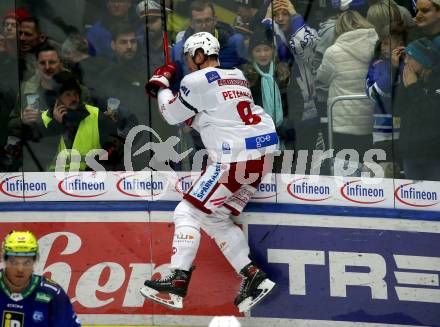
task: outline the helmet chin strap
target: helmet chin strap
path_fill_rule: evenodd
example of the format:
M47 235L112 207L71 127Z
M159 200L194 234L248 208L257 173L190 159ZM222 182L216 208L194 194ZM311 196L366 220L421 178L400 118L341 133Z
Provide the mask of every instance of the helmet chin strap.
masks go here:
M204 57L204 61L202 63L198 64L196 63L195 58L196 56L195 55L191 57L193 62L197 67L198 71L199 70L201 69L201 65L205 63L208 59L208 58L205 54Z
M200 64L197 64L195 60L195 56L191 56L192 62L193 60L194 65L196 65L198 70L200 70Z

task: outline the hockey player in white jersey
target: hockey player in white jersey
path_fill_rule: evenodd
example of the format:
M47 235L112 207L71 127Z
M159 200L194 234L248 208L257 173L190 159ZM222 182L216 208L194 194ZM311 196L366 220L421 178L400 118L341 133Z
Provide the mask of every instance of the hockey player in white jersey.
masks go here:
M171 125L186 123L198 131L209 154L210 163L186 193L174 212L174 221L175 227L170 268L172 273L158 280L146 280L141 291L142 295L159 303L172 308L182 308L193 269L192 265L200 243L200 227L213 238L230 264L243 278L240 292L234 300L240 312L248 311L270 293L275 285L257 265L248 258L250 250L244 232L231 221L230 215L239 215L255 192L263 176L271 167L269 157L277 150L278 139L272 119L261 107L255 105L245 77L239 69L221 69L218 57L220 46L218 40L208 32L200 32L189 37L184 45L185 62L191 72L181 80L180 91L175 96L169 88L175 73L175 64L169 64L158 68L145 87L148 94L158 98L159 108L165 120ZM169 300L158 294L169 294Z

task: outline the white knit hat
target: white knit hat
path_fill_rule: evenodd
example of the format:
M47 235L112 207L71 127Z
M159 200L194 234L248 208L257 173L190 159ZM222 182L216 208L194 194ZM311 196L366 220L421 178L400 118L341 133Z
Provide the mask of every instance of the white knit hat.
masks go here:
M161 14L161 5L157 1L151 0L144 0L140 2L139 2L136 7L136 13L137 13L139 17L152 16L160 16ZM167 13L171 11L169 8L165 8Z

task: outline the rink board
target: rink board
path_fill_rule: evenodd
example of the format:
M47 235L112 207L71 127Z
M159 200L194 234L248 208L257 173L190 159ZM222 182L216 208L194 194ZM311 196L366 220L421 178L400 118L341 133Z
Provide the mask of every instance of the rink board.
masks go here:
M75 212L61 211L0 212L0 238L12 229L31 229L37 234L41 248L41 258L38 270L50 275L67 290L83 323L87 325L162 325L207 326L212 317L218 315L234 315L240 317L243 326L412 326L440 326L440 291L439 282L440 260L440 223L436 213L424 217L422 212L410 213L411 219L387 218L391 214L385 211L367 215L364 210L353 208L343 214L334 215L342 208L326 208L327 214L310 214L289 212L286 207L269 205L251 206L238 221L246 232L255 258L279 285L267 300L243 318L232 304L241 281L220 253L215 243L204 234L200 250L195 262L196 268L183 311L169 310L143 300L138 291L144 280L152 275L165 270L169 261L173 228L171 223L172 211L176 203L170 203L149 211L93 211L103 205L90 203L90 208ZM72 203L60 203L54 208L47 202L45 210L59 209L72 210Z
M179 201L182 197L182 193L186 191L192 186L192 182L198 177L198 173L184 172L156 172L143 171L139 172L97 172L63 173L37 172L23 173L3 173L0 177L0 204L11 202L19 204L36 201L40 202L67 201L87 202L92 201L124 201L129 202L162 201ZM440 212L440 182L347 177L329 176L314 176L279 174L270 174L265 177L250 202L323 206L336 206L366 208L379 208L430 211Z

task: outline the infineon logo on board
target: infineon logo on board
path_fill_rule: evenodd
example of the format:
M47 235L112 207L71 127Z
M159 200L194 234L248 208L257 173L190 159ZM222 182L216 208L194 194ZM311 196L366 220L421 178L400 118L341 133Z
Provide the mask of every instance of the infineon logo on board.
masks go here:
M104 181L95 181L90 177L82 178L80 174L67 177L59 181L58 185L58 189L64 194L71 197L82 198L91 198L100 196L106 193L105 185Z
M330 187L326 185L318 185L315 183L310 182L308 178L304 177L305 178L300 178L293 181L287 185L287 190L290 195L295 198L302 201L311 202L317 202L324 201L332 197Z
M439 203L439 196L437 191L428 190L428 187L425 183L425 187L423 187L423 184L411 182L408 183L399 185L395 190L394 194L396 198L399 202L409 206L416 207L430 207L435 205Z
M198 176L187 175L182 177L181 177L176 181L175 186L175 190L180 194L182 194L188 191L191 187L194 181L194 179Z
M167 184L166 180L160 179L152 179L150 174L139 173L141 174L134 174L122 177L118 180L116 186L118 191L121 193L131 197L136 197L149 198L158 196L163 194L166 189Z
M266 199L274 197L277 195L277 185L274 183L265 183L263 182L258 185L257 192L253 197L253 199ZM187 192L191 187L194 181L199 175L191 176L193 175L186 175L178 179L175 184L175 190L180 194Z
M375 187L372 185L363 184L361 180L356 180L344 183L340 190L340 194L347 200L359 204L374 204L379 203L385 201L385 193L383 188L379 187Z
M274 183L265 183L263 182L258 185L257 190L257 191L252 198L253 199L267 199L275 197L277 194L277 185Z
M1 180L0 185L0 192L4 194L9 197L18 198L35 198L43 196L48 193L48 186L46 182L32 181L28 181L24 180L22 175L16 175L14 176L9 176Z

